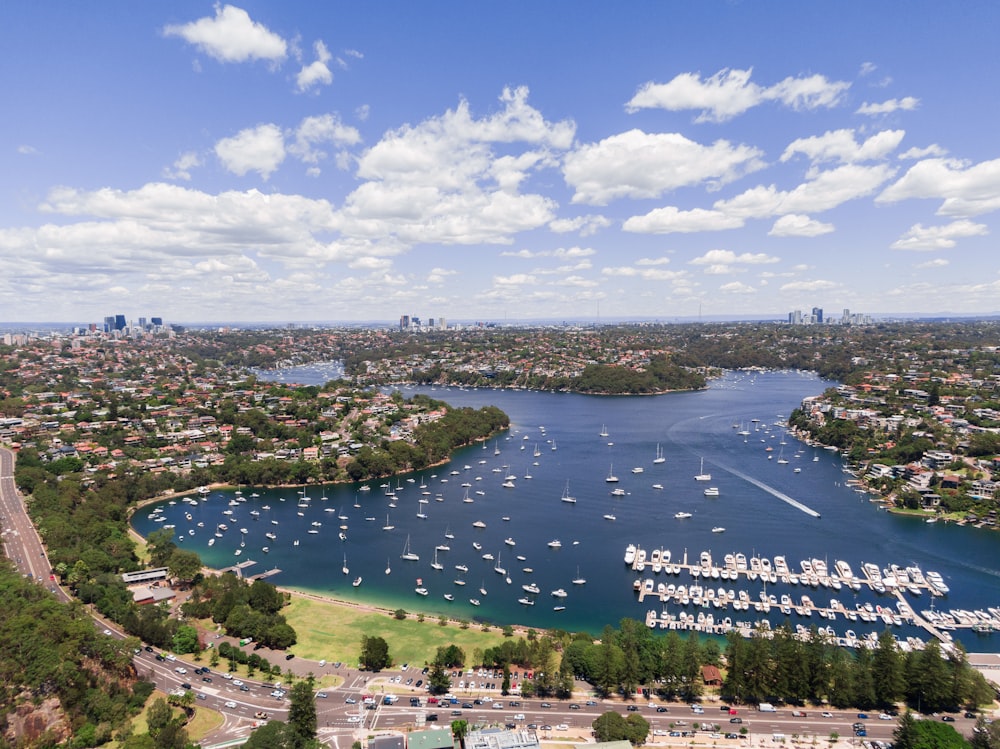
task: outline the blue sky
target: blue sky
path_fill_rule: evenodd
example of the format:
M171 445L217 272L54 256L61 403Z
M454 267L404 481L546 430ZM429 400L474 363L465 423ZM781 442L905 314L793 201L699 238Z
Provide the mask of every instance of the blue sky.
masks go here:
M402 314L458 320L673 318L698 315L783 317L789 310L976 314L1000 311L1000 257L994 250L1000 194L996 41L1000 6L986 2L378 2L374 3L184 2L42 3L14 0L0 5L0 321L92 321L117 312L178 322L395 320Z

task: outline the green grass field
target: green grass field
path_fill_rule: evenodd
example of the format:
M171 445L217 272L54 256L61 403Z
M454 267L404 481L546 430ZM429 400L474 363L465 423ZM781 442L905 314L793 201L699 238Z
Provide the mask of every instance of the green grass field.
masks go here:
M470 623L469 629L462 629L457 622L451 621L445 626L441 626L438 619L429 617L422 622L411 616L404 620L397 620L389 613L356 608L294 595L289 605L281 611L296 632L299 640L291 650L300 657L331 662L341 661L356 666L359 654L362 635L382 637L388 643L390 656L396 664L408 663L421 666L433 659L438 647L453 644L463 649L470 664L474 650L498 646L504 638L499 628L490 626L490 631L484 632L481 625Z

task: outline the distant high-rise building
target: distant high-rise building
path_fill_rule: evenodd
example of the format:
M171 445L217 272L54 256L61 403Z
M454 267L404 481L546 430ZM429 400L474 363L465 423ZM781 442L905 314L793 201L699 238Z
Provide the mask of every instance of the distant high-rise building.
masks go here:
M147 325L147 319L144 317L139 317L138 320L138 324L141 329L145 330Z
M116 314L114 320L114 329L119 331L125 329L127 325L126 316L123 314Z
M812 307L812 315L816 323L821 324L823 323L823 309L818 307Z
M163 322L161 317L151 317L150 320L152 325L158 327L162 327Z
M851 323L851 317L849 308L844 308L841 320L841 323L846 325Z
M104 319L104 332L109 333L115 331L115 316L106 316Z
M400 329L405 330L409 328L410 324L410 320L409 315L402 315L400 319Z

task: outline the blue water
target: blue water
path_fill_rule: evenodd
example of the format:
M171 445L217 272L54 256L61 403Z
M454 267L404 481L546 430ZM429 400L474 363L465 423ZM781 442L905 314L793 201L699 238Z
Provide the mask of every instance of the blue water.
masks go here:
M244 502L230 508L233 492L215 492L197 505L162 503L167 520L209 566L222 567L250 559L249 575L279 567L271 582L337 598L475 620L595 632L626 617L642 619L659 602L638 603L632 585L637 576L621 562L627 543L671 549L674 562L709 550L718 564L727 552L766 556L784 555L794 570L802 558L844 559L860 577L862 563L917 565L941 573L952 592L934 601L935 609L1000 607L1000 537L993 532L889 515L849 486L838 455L805 446L771 424L789 415L803 397L820 393L829 384L807 373L730 373L701 392L642 397L603 397L535 392L433 388L406 389L405 394L422 391L458 406L497 405L511 417L511 430L488 445L460 450L449 464L387 481L398 496L393 509L379 480L363 493L357 484L308 488L309 507L297 507L298 490L242 487ZM768 584L768 594L810 595L819 606L836 596L851 610L858 601L892 606L893 600L867 591L813 589ZM970 651L1000 651L1000 634L954 633ZM849 628L860 634L885 626L837 619L832 625L839 635ZM702 460L721 496L705 498L705 483L694 481ZM744 588L755 601L762 585L745 581L712 581L712 587ZM531 580L541 589L532 607L517 603ZM143 535L157 527L145 508L133 522ZM762 616L755 611L723 613L713 608L706 611L746 622ZM498 555L511 580L510 585L481 554ZM206 544L220 521L230 526L211 548ZM400 559L408 536L418 562ZM444 570L431 569L436 544L452 547L437 554ZM792 614L791 623L827 625L825 618L800 619ZM930 607L930 598L908 598L917 611ZM733 425L768 429L740 437ZM926 634L906 626L895 629L901 637ZM517 476L513 490L500 487L507 473ZM308 383L308 375L298 371L283 378ZM662 581L690 585L687 573ZM562 587L569 595L560 602L549 593ZM568 485L576 504L559 501ZM653 464L658 443L667 461ZM415 595L418 577L430 595ZM614 485L626 491L625 497L609 496ZM605 483L611 467L620 483ZM675 519L678 511L691 512L689 519ZM579 575L588 581L583 586L570 582ZM346 542L337 538L343 524ZM561 549L547 546L558 538Z

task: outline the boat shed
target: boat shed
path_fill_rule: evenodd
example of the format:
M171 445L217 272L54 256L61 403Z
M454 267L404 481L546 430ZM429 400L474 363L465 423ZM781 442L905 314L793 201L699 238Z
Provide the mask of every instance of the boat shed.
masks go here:
M168 567L160 567L132 572L122 573L122 580L127 585L143 584L167 579L168 575Z
M144 585L131 588L133 600L136 604L154 604L174 599L175 595L174 591L167 587L153 587Z
M386 734L373 737L368 741L368 749L405 749L405 745L404 736L397 734Z

